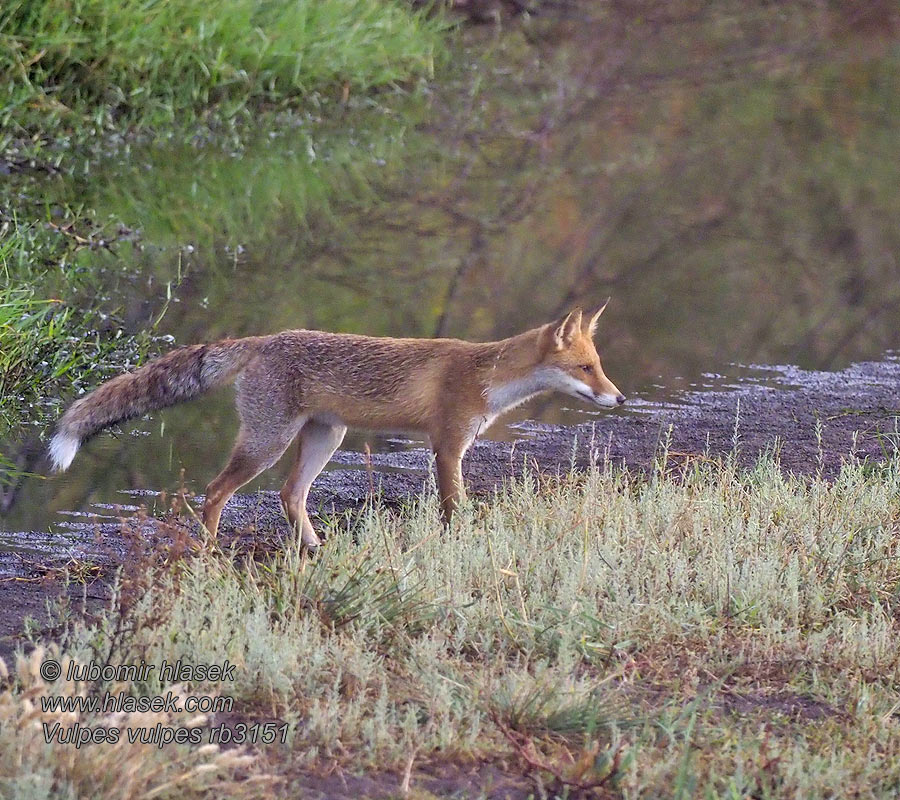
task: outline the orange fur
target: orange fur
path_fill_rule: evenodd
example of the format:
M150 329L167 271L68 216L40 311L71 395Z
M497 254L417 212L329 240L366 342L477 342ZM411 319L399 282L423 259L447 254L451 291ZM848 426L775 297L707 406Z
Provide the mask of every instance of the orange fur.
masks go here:
M181 348L127 375L113 379L73 405L63 417L51 442L51 454L58 468L67 467L81 442L102 428L133 415L184 400L237 376L237 403L242 425L228 465L209 485L204 507L204 524L215 535L223 505L237 489L277 461L292 442L298 442L294 465L280 495L288 521L299 529L305 547L319 544L305 508L310 485L339 445L348 426L380 430L416 431L428 435L435 455L442 512L448 524L455 508L465 497L460 461L471 444L500 414L538 393L557 390L604 407L615 407L626 399L605 375L592 338L605 304L587 320L578 309L557 321L496 342L478 343L449 339L382 338L301 330Z

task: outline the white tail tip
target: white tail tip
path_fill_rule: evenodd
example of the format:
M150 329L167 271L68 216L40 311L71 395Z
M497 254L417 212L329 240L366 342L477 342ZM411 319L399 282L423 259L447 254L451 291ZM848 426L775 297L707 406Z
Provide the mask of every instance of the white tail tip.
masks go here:
M52 438L50 442L49 449L50 457L53 464L54 471L61 472L66 470L72 462L80 446L80 440L77 438L63 432L57 432Z

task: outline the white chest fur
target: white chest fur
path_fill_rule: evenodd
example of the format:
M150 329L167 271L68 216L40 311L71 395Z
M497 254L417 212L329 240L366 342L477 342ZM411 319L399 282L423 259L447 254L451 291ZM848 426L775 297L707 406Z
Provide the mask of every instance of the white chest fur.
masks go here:
M486 413L475 418L471 424L471 441L490 427L499 415L519 405L539 393L548 390L546 370L536 370L527 376L502 383L496 383L490 386L485 393L487 408Z
M539 393L549 389L547 370L535 370L527 376L502 383L493 384L488 389L485 395L487 401L488 413L491 417L491 422L498 415L519 405Z

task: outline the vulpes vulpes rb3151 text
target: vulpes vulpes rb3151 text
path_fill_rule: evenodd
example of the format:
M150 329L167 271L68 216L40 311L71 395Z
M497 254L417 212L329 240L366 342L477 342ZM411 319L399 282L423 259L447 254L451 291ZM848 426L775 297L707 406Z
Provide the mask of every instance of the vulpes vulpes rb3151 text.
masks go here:
M472 443L502 413L541 392L560 391L601 407L617 407L626 399L604 373L592 336L606 304L590 316L577 309L563 318L500 341L479 343L450 339L385 338L304 330L180 347L132 372L116 377L72 404L62 417L50 442L50 456L57 471L68 468L82 442L109 425L190 399L235 378L240 430L228 463L207 488L202 520L215 535L223 507L234 491L274 464L295 440L294 464L280 494L289 523L299 528L304 546L314 548L320 543L305 508L310 486L342 441L348 426L377 430L421 432L429 437L435 456L442 513L446 522L465 496L460 461Z

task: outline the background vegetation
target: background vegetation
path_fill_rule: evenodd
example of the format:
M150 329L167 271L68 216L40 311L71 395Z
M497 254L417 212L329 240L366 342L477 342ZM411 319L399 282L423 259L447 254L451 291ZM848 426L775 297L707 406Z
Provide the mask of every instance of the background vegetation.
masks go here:
M316 92L345 87L347 91L362 91L432 73L435 55L441 52L442 23L396 0L336 0L326 3L304 0L259 3L249 0L159 0L155 2L98 0L11 0L0 12L0 72L7 94L0 122L23 127L74 122L121 128L124 120L142 125L188 120L195 115L223 120L249 104L283 105Z
M135 140L190 141L214 139L233 156L246 138L261 138L276 111L294 115L294 124L314 125L308 116L326 102L430 77L442 53L447 24L442 18L391 0L338 0L334 2L120 2L46 0L4 3L0 11L0 130L0 168L6 175L0 193L0 437L16 425L46 419L40 407L100 382L110 371L133 365L147 352L178 275L169 273L139 310L122 308L122 286L138 283L131 244L141 238L136 229L145 220L133 215L130 228L122 225L120 216L101 214L78 193L60 195L60 186L77 183L76 174L88 184L105 162L116 160ZM301 222L308 205L323 205L329 194L328 170L316 165L293 181L311 199L296 211ZM304 133L310 153L323 148L313 132Z

